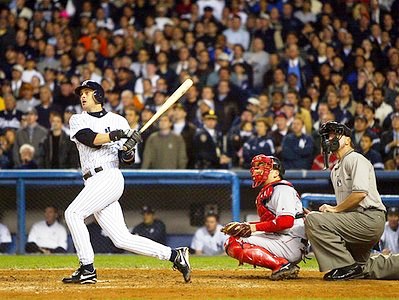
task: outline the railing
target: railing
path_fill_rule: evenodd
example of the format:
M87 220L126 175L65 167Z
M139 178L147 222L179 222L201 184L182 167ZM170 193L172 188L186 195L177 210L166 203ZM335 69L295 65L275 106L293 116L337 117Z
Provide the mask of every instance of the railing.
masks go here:
M309 207L311 203L317 204L330 203L335 203L336 200L335 195L329 194L320 194L304 193L301 198L304 207ZM383 202L386 206L398 206L399 204L399 195L381 195L381 198Z
M231 208L232 220L240 221L240 183L237 175L233 172L225 170L205 170L201 171L195 170L174 171L148 170L123 170L123 174L125 179L125 185L184 185L203 185L208 188L215 185L231 185L231 190L230 194L231 202ZM9 185L16 185L17 232L17 253L25 253L24 249L26 240L26 186L46 186L83 185L82 177L80 172L73 170L29 170L23 171L9 170L7 171L0 171L0 186ZM3 201L2 193L0 188L0 197Z

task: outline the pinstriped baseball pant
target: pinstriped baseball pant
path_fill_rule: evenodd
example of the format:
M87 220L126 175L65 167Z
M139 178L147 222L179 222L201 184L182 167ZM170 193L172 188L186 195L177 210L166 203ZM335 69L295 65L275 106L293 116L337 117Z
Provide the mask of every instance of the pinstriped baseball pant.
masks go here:
M78 257L80 261L83 265L94 263L94 252L90 240L89 232L84 222L84 220L93 213L98 223L114 243L116 247L139 254L155 257L164 260L169 260L171 253L171 248L163 245L141 236L131 234L126 226L119 201L124 189L124 179L120 170L116 168L103 170L86 180L84 188L69 206L65 212L65 219L71 233Z

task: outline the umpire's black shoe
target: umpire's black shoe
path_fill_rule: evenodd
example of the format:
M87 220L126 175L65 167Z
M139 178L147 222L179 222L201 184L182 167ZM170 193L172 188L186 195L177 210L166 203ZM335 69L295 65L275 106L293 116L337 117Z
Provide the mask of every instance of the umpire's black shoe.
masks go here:
M68 284L72 283L73 284L95 284L97 281L96 269L92 272L91 272L87 270L82 266L80 266L72 275L71 277L66 277L62 279L62 282Z
M176 248L177 254L173 264L173 269L180 271L183 275L185 282L190 282L191 280L191 268L189 260L189 249L186 247L182 247L180 248Z
M355 264L348 266L340 268L334 269L327 273L323 276L323 279L329 281L347 280L351 279L362 278L363 274L363 270L361 266L359 264L355 263Z
M277 271L272 273L270 277L270 279L275 281L279 280L290 279L294 279L298 277L299 272L300 268L295 264L291 263L288 263L283 266Z

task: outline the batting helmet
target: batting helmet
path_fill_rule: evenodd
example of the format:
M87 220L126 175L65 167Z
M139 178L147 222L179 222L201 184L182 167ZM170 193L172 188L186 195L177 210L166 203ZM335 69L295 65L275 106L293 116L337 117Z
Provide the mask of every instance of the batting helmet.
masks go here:
M251 162L251 167L250 171L253 182L252 187L256 187L264 183L267 179L272 169L278 170L281 178L284 176L285 171L279 159L273 156L267 156L263 154L259 154L254 157Z
M94 93L93 94L94 99L101 104L103 104L105 99L105 94L104 90L100 84L94 81L90 80L85 80L87 81L83 81L80 86L75 89L75 94L76 94L80 97L81 90L85 88L93 90Z

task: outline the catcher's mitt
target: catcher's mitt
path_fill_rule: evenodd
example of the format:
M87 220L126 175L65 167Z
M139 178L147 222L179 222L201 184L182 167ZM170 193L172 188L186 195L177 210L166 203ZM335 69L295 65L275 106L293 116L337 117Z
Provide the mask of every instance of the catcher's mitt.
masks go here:
M224 233L231 236L238 237L247 237L251 236L251 228L249 223L231 222L227 224L220 230Z

